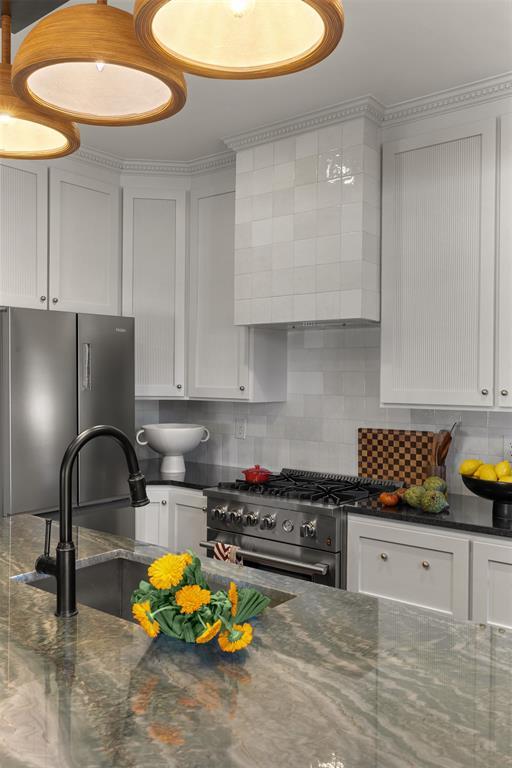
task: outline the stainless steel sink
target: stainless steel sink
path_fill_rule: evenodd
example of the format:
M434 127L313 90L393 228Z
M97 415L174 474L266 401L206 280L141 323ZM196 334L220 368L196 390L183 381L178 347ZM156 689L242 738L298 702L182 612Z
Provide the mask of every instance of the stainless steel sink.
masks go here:
M78 567L76 572L77 602L126 620L132 621L130 596L141 580L147 580L147 572L148 564L131 559L125 555L120 554L105 560ZM253 586L270 598L270 609L293 598L294 594L264 587L235 579L239 587ZM54 577L35 574L22 579L30 586L54 594L56 590L56 581ZM212 591L223 589L227 591L230 579L215 574L204 572ZM13 577L19 580L23 577Z

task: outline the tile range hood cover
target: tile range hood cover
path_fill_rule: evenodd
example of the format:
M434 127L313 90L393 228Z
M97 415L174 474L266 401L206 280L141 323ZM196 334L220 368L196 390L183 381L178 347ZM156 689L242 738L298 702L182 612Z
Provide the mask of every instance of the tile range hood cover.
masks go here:
M235 324L282 327L356 326L373 325L380 320L380 132L375 123L366 116L329 125L323 128L239 150L236 157L235 298Z

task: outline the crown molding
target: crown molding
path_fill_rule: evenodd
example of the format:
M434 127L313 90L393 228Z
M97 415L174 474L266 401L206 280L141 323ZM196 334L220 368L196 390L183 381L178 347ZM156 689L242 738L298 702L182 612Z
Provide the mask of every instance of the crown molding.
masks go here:
M235 163L235 154L231 151L225 151L212 155L202 157L189 161L156 161L139 159L125 160L117 156L88 147L82 146L73 156L84 162L100 166L119 173L159 175L177 175L188 176L229 167Z
M335 123L364 116L368 117L379 125L383 122L384 107L374 96L369 95L356 99L352 99L330 107L287 120L281 121L240 134L225 138L224 143L235 152L246 148L284 138Z
M480 80L457 87L398 103L385 108L383 120L384 125L392 125L411 121L493 101L512 96L512 71L499 76Z

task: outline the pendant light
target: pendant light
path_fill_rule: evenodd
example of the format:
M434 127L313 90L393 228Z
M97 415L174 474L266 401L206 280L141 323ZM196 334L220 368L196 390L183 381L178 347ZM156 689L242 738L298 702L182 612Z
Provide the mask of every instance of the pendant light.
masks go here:
M80 138L78 130L72 123L61 118L47 116L21 101L14 93L11 86L11 18L9 12L9 4L4 1L1 19L2 39L2 60L0 66L0 157L5 158L30 159L48 159L64 156L77 150L80 144Z
M105 0L60 9L43 18L25 38L19 49L13 65L12 87L20 97L54 114L64 115L81 123L115 126L142 124L167 118L180 110L186 102L186 85L182 74L159 60L140 45L134 33L132 14L110 6Z
M248 79L288 74L314 65L330 54L339 42L343 33L344 17L341 0L136 0L134 11L136 31L140 41L154 52L167 56L170 62L188 72L209 77L235 79Z

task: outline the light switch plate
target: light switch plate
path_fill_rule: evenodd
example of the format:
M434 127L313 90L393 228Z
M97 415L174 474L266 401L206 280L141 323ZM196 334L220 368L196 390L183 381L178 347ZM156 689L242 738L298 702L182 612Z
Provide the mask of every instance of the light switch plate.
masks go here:
M503 458L508 461L512 462L512 435L504 435L503 440Z
M246 439L247 425L247 418L236 418L235 421L235 439Z

